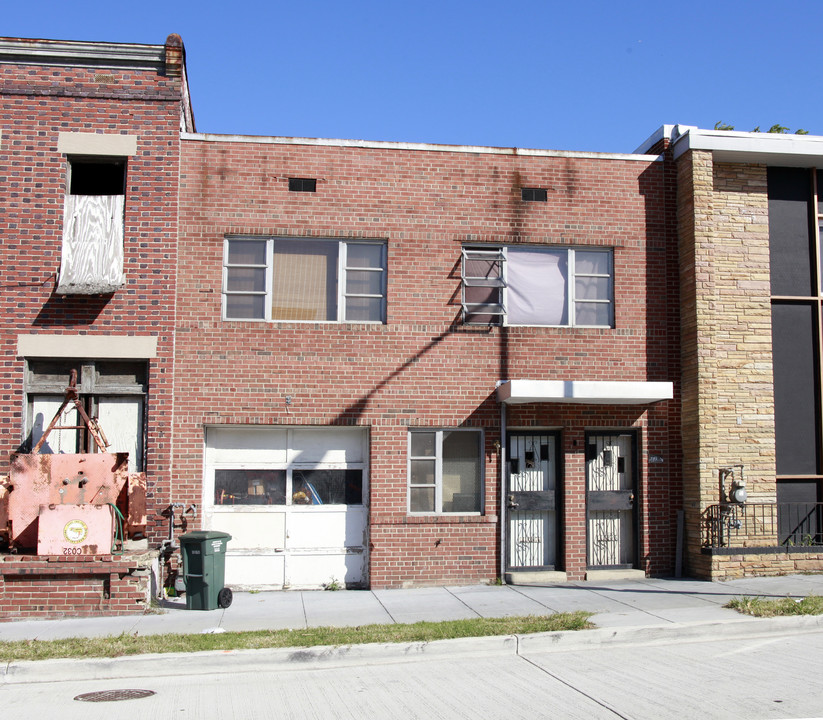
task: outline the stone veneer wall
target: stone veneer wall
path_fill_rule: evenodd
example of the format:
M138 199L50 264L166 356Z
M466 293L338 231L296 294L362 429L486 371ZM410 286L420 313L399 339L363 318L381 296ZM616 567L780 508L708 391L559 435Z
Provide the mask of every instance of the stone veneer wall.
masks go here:
M817 549L805 551L794 552L780 551L761 553L742 552L734 555L721 555L705 556L710 564L711 576L713 580L730 580L743 577L774 576L802 573L823 573L823 556Z
M678 160L678 235L680 259L683 384L683 432L684 452L683 485L686 526L687 567L690 574L707 577L721 577L732 556L709 556L701 554L700 517L707 507L719 501L718 472L721 467L744 464L750 501L775 502L775 458L767 184L765 166L714 163L710 152L690 151ZM768 537L761 537L758 544L769 544Z

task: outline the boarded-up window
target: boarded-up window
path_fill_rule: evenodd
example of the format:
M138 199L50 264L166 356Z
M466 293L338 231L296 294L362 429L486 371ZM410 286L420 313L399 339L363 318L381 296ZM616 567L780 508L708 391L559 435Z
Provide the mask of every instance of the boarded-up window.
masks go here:
M64 220L60 270L56 292L60 294L110 294L124 285L123 258L125 174L126 167L125 158L107 160L96 158L92 160L70 159L68 189L64 203Z
M26 380L28 402L26 447L31 448L39 441L63 401L72 368L78 372L77 386L83 407L90 417L97 417L109 443L108 452L129 452L129 471L144 470L144 424L148 374L146 364L138 361L29 360ZM96 445L83 428L77 429L53 430L40 450L42 454L96 452ZM68 405L58 425L64 426L80 425L78 414L73 405Z

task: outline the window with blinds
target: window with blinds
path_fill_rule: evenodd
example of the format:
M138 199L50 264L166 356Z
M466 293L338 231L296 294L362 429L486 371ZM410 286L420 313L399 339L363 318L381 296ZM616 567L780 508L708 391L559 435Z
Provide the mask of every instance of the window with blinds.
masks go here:
M223 315L226 320L256 320L306 322L352 322L383 323L386 316L386 246L384 242L320 239L227 237L224 255Z

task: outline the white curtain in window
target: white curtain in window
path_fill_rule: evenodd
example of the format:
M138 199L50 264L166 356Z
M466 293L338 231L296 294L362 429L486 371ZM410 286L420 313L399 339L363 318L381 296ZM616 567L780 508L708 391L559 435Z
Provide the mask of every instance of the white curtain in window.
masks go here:
M296 240L276 240L274 245L272 320L333 321L337 319L337 242L300 241Z
M566 289L568 275L567 250L538 250L522 248L509 248L507 255L507 283L508 289L507 308L509 324L532 325L568 325L567 293Z

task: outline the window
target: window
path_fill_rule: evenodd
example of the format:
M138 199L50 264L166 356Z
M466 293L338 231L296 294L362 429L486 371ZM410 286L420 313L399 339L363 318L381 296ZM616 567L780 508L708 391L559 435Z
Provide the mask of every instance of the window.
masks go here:
M219 506L230 505L278 505L282 506L363 505L363 469L332 469L314 468L310 469L222 468L214 470L214 503Z
M343 322L385 322L386 262L386 245L379 242L276 238L243 238L226 239L224 267L224 318L229 319L243 319L283 321Z
M246 469L216 469L215 474L215 497L214 501L216 505L286 505L286 470Z
M97 417L109 444L108 452L129 452L129 472L144 470L144 437L143 426L148 373L146 363L137 361L43 360L29 360L26 379L27 401L27 437L25 445L29 450L39 441L64 399L72 368L78 371L77 385L80 400L89 417ZM81 426L73 429L53 430L40 450L43 454L97 452L96 444L85 429L75 407L71 404L65 409L58 426Z
M409 432L409 512L414 513L479 513L482 509L482 432L473 430L414 430Z
M462 255L462 305L464 322L471 324L490 324L556 326L611 327L613 323L613 286L612 251L528 246L511 247L464 247Z
M56 292L65 295L71 294L86 295L111 293L125 285L123 248L126 164L126 158L76 157L68 159L68 172L67 191L64 202L64 220L60 270Z
M123 195L125 191L126 159L122 158L70 158L69 195L103 196Z

